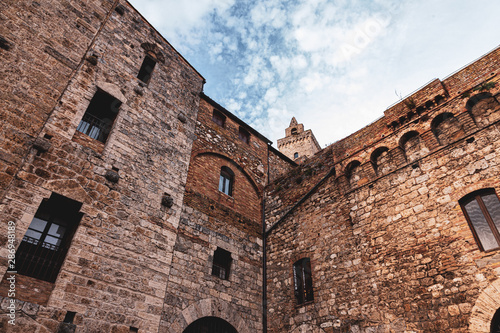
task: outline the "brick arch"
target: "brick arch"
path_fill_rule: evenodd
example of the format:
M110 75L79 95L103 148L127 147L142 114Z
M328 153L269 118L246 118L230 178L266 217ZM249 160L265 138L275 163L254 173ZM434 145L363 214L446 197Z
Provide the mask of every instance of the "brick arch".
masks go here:
M153 54L158 62L164 63L165 62L165 58L163 54L157 44L149 43L142 43L141 46L146 52L154 53Z
M219 152L207 151L202 150L194 154L193 153L193 158L206 155L213 155L228 161L229 162L245 176L252 186L258 195L260 195L261 191L257 185L257 184L251 175L240 165L228 156Z
M291 333L325 333L325 331L319 327L318 327L314 325L306 324L302 324L291 331Z
M491 283L484 289L477 299L472 309L469 321L469 332L474 333L489 333L490 329L491 321L495 313L500 307L500 278Z
M193 303L187 307L178 314L176 319L172 322L178 323L178 327L180 328L179 333L183 332L190 324L199 319L205 317L217 317L226 321L230 324L240 333L252 333L252 332L243 319L238 313L237 309L233 307L230 303L220 299L203 299L194 303Z

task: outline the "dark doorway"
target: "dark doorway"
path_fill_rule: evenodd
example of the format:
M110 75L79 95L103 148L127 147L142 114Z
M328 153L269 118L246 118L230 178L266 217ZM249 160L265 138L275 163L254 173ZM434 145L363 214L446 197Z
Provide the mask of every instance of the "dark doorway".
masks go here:
M491 322L490 331L492 333L500 333L500 309L497 309L496 313L495 313Z
M237 333L236 329L230 324L224 320L220 318L214 317L204 317L197 320L192 323L185 329L183 333Z

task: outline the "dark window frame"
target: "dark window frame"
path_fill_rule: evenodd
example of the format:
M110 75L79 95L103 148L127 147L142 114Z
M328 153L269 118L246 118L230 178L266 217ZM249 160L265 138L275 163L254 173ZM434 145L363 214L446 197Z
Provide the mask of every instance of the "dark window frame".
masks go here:
M234 173L229 167L223 166L221 169L219 180L219 191L227 195L232 197L233 196L234 184L234 177L235 179Z
M239 139L247 144L251 143L250 142L250 134L247 130L240 126L239 129L239 134L238 132Z
M307 257L297 260L293 265L294 294L297 304L297 305L301 305L310 303L314 301L314 295L311 264L310 258Z
M218 246L213 255L212 272L211 274L223 280L229 280L231 269L232 258L230 252L219 247Z
M212 117L212 121L218 125L219 126L223 128L225 127L226 116L224 115L219 111L215 109L213 111Z
M40 205L31 222L16 252L16 269L18 274L31 277L48 282L54 283L59 273L64 261L83 214L78 211L81 209L82 204L78 202L57 194L53 193L49 199L45 199ZM57 237L57 232L61 232L61 227L64 228L61 237Z
M157 63L158 62L156 58L150 54L146 54L144 58L141 66L138 73L137 78L141 81L147 84L150 82L155 67Z
M490 213L488 208L484 202L483 197L494 194L500 202L500 199L496 192L493 188L488 188L475 191L467 195L461 199L459 201L460 206L470 228L477 245L481 251L488 252L500 249L500 234L498 229ZM497 246L486 250L483 245L480 239L473 222L472 221L466 208L466 205L474 201L476 201L480 209L483 216L487 223L489 228L497 243Z
M86 135L95 140L105 143L108 138L114 123L118 115L120 106L121 106L122 102L103 90L98 89L90 101L84 114L76 130Z

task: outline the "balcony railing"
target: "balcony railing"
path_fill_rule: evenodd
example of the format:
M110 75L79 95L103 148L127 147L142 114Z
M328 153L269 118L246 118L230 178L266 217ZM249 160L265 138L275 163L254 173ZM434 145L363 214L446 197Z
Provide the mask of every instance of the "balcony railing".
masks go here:
M105 142L109 133L112 125L108 122L98 118L88 113L85 113L80 123L77 128L77 132L78 131L98 141Z

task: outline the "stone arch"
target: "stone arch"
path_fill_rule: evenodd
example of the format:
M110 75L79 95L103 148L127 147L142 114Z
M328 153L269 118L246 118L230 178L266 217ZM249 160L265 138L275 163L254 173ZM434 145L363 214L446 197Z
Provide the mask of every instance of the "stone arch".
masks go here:
M407 162L411 163L419 159L426 153L428 153L428 150L425 146L423 141L420 136L419 132L412 130L402 135L399 141L399 146L403 151Z
M254 332L248 326L235 308L229 303L220 299L203 299L194 303L193 303L187 307L178 314L174 322L178 324L179 332L183 332L189 325L195 321L204 317L216 317L224 320L230 324L240 333L249 333Z
M489 333L490 331L491 322L495 314L500 307L500 278L494 281L487 287L483 290L477 299L472 309L469 321L469 332L480 333Z
M314 325L306 324L302 324L291 331L291 333L325 333L325 331L319 327L318 327Z
M469 113L472 117L478 126L483 127L488 125L498 119L500 117L494 111L498 109L499 103L491 93L487 92L482 92L470 97L466 104L466 108Z
M208 151L200 151L192 155L194 158L206 155L211 155L216 156L225 160L229 162L238 170L243 173L254 189L257 195L260 195L260 191L255 180L253 178L244 168L228 156L224 154L218 152Z
M351 187L353 187L357 186L362 177L361 163L357 160L353 160L346 166L345 170L345 174L349 183Z
M375 172L378 176L386 174L394 170L395 169L395 165L390 152L387 147L377 147L372 153L370 159Z
M458 120L451 112L445 112L438 115L432 120L431 125L431 129L437 140L440 145L446 145L456 140L464 135L465 133L461 125Z
M153 56L154 56L155 59L160 62L163 63L165 62L165 58L163 54L157 44L149 43L142 43L141 46L146 52Z

